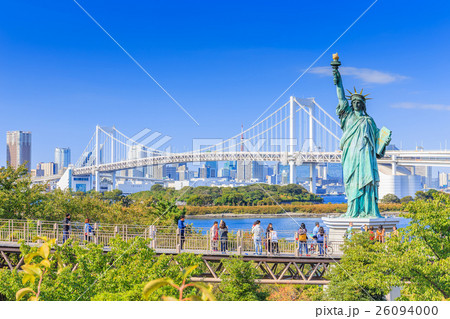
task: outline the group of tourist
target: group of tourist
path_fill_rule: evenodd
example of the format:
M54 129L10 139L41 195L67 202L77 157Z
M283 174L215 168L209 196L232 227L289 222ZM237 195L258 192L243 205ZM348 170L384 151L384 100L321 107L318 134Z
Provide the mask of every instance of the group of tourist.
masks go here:
M83 237L85 241L92 241L92 239L95 233L94 234L94 229L91 223L89 218L86 218L85 221L83 229ZM71 217L69 213L67 213L63 223L63 243L69 239L71 230L72 229L71 224Z
M360 227L361 232L368 232L369 234L369 239L373 241L377 241L381 243L385 242L385 228L381 225L378 226L376 230L375 229L373 225L369 226L369 227L365 224ZM344 237L350 240L352 238L354 231L352 222L350 222ZM398 236L399 234L398 230L396 226L393 226L393 230L390 234L391 238L393 236Z
M312 238L309 238L306 227L304 223L301 224L299 230L298 230L296 239L297 239L299 243L298 247L299 255L303 255L303 250L306 256L310 256L308 248L308 239L313 239L314 243L312 247L314 250L318 250L320 256L326 254L326 243L327 235L322 225L321 227L319 222L316 222L312 232Z
M262 255L263 249L264 247L268 254L278 254L280 253L278 241L279 241L278 234L270 222L264 231L260 220L256 220L253 225L251 231L255 251L255 255ZM309 238L305 224L302 223L296 235L296 241L298 241L298 250L300 255L303 255L303 251L308 257L308 239L314 239L313 249L318 250L319 255L324 255L326 252L326 240L327 236L323 227L317 221L312 232L312 237ZM223 254L226 254L228 250L228 228L225 221L221 220L220 222L215 221L209 231L211 250L215 251L219 251ZM183 249L185 240L185 231L186 227L185 222L185 217L182 215L178 222L178 234L180 242L180 248Z

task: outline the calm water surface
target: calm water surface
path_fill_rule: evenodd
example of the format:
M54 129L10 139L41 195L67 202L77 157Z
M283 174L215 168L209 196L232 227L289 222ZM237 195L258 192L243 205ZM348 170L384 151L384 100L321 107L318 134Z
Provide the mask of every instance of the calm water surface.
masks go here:
M328 231L327 227L323 223L320 217L296 217L292 218L288 217L268 218L261 217L259 218L223 218L230 230L237 230L241 229L246 230L251 230L253 223L256 219L259 219L263 228L265 229L269 223L272 223L274 229L278 231L280 237L292 237L294 233L298 230L300 224L304 222L309 234L311 233L315 225L315 222L319 222L321 226L324 226L325 230ZM187 223L191 224L195 227L203 228L205 232L212 226L214 221L220 222L221 218L212 218L210 219L186 219ZM400 223L398 224L398 228L406 227L410 221L404 218L400 218Z
M328 231L327 227L323 223L320 217L292 217L294 218L286 217L259 217L257 218L223 218L230 230L250 230L255 220L259 219L263 228L265 229L269 223L272 223L274 229L278 231L280 237L292 237L294 233L298 230L300 224L304 222L309 234L311 233L315 225L315 222L319 222L321 226L324 226L325 230ZM221 218L210 218L208 219L187 219L186 222L193 225L194 227L203 228L205 232L212 226L214 221L220 222ZM334 195L330 196L323 196L324 200L324 203L347 203L346 195ZM398 224L398 228L402 228L407 226L410 219L400 218L400 223Z

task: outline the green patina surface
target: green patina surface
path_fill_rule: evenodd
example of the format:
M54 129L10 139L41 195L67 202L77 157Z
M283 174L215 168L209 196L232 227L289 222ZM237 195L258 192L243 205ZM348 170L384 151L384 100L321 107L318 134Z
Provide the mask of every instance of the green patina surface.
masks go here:
M340 144L342 152L342 162L345 188L348 201L348 205L347 212L341 217L365 218L372 217L377 218L381 217L378 207L378 190L379 176L377 162L377 157L380 158L384 156L385 149L390 141L390 131L386 138L381 138L380 131L377 127L372 117L369 116L366 111L366 97L361 93L351 92L350 104L345 95L341 76L338 68L340 63L334 55L333 68L334 82L337 88L337 94L339 101L336 112L339 117L343 134Z

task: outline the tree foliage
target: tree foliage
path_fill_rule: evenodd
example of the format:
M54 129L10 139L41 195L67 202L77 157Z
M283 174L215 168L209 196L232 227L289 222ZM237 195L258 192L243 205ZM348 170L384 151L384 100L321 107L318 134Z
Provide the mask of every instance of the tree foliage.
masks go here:
M344 254L339 265L334 266L330 275L331 280L327 294L327 298L333 300L382 300L392 287L397 286L401 287L401 300L448 300L450 296L450 196L444 193L434 192L433 198L413 201L407 204L407 211L401 215L410 219L410 225L400 230L398 236L393 235L386 239L386 243L373 242L368 237L368 233L356 234L350 241L346 241L344 247Z
M13 218L23 218L27 216L34 215L39 210L41 202L45 196L44 194L45 186L41 185L35 185L31 186L31 180L28 175L28 172L24 164L15 169L9 166L0 168L0 218L10 219Z
M264 300L268 297L268 292L264 290L255 282L258 272L253 263L244 261L240 258L233 257L233 258L223 260L224 267L228 270L221 278L222 280L218 288L219 293L218 294L220 300L233 301L253 301Z
M189 254L181 254L173 257L162 255L158 257L149 247L149 241L139 238L126 242L118 238L111 243L111 250L105 253L102 246L91 243L85 247L69 240L63 246L55 246L56 251L51 253L48 258L50 264L40 287L40 300L70 301L75 300L143 300L143 290L145 283L151 280L161 278L170 278L176 285L181 285L183 281L183 275L179 267L186 268L201 264L200 256ZM8 269L0 269L0 293L7 300L15 300L17 291L26 288L37 291L38 280L23 282L26 272L12 271ZM150 296L149 300L160 300L163 295L178 298L179 292L174 288L169 286L161 289ZM41 248L22 245L21 249L24 255L35 254ZM186 292L187 296L202 294L197 287L187 287ZM192 274L197 274L205 270L196 268Z
M162 198L172 201L179 198L181 201L185 201L189 206L207 206L218 205L243 206L266 205L275 205L279 203L304 202L323 202L322 198L316 195L310 193L302 186L295 184L291 184L282 186L278 185L256 184L231 188L201 186L197 187L185 187L179 191L169 188L165 188L160 185L154 185L150 191L136 193L128 196L133 200L137 201L152 198Z
M381 200L382 203L400 203L400 199L394 194L386 194Z

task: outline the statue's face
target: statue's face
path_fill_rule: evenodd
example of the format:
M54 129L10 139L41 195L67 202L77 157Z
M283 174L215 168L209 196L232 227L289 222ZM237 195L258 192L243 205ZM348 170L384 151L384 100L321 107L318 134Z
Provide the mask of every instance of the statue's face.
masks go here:
M355 100L357 99L353 100L352 99L352 104L353 110L358 111L364 110L365 108L365 103L360 100Z

